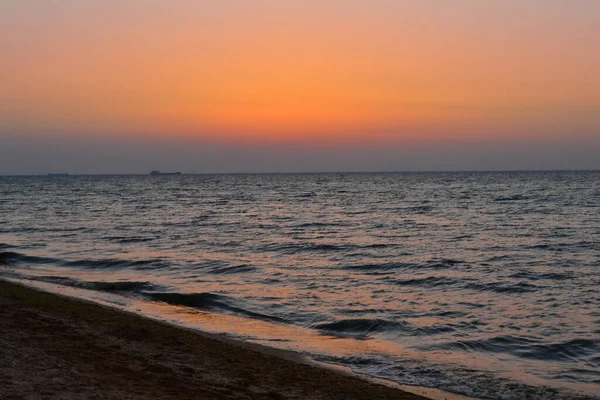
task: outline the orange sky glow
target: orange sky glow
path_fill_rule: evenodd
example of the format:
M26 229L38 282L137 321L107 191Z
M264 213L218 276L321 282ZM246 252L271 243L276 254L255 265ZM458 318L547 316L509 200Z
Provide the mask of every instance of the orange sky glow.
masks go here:
M10 1L0 4L1 63L0 131L32 135L45 130L67 135L83 135L91 131L156 138L209 139L239 142L348 143L358 145L375 141L383 143L528 137L537 140L551 140L565 136L594 137L600 126L600 53L596 48L600 40L600 7L596 1L479 1L457 0L445 2L363 1L239 1L92 1L71 5L61 1L34 1Z

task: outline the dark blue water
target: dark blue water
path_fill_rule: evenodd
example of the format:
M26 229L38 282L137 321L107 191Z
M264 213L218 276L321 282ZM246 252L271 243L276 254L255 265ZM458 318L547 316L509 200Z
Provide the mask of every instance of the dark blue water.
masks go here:
M210 314L213 329L248 340L304 352L315 359L347 366L357 371L403 383L433 387L474 396L496 399L545 399L600 398L600 172L531 172L523 173L476 173L213 175L83 177L0 177L0 261L2 274L106 293L152 305L169 306L169 318L202 327Z

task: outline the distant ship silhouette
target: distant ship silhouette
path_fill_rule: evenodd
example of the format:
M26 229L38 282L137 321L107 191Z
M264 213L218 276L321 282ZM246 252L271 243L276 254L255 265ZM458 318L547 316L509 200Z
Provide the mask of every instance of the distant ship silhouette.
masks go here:
M163 173L157 170L155 170L150 172L150 175L154 176L161 175L181 175L181 172L177 172Z

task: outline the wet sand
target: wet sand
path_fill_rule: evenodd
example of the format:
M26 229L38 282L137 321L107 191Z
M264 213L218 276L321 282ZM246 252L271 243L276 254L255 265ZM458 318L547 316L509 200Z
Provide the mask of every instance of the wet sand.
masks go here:
M334 399L390 399L417 400L423 397L304 363L297 355L184 329L90 303L35 290L0 280L0 398L5 399Z

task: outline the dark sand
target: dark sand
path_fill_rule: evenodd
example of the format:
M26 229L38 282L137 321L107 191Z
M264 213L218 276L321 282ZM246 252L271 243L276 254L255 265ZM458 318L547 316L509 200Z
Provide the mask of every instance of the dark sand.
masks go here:
M425 398L395 389L299 362L281 352L268 350L186 330L101 306L34 290L0 280L0 399L276 399L389 399L416 400Z

